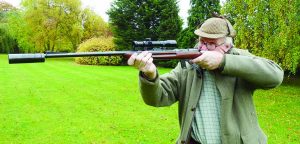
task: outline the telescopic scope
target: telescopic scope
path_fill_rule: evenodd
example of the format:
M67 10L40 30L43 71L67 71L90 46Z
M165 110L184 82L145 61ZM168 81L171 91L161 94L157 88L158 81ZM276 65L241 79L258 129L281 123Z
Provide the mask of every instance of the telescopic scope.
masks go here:
M133 41L133 46L134 48L138 47L143 48L164 48L173 47L171 48L177 47L177 43L176 40L172 40L158 41L151 41L145 40L147 41Z

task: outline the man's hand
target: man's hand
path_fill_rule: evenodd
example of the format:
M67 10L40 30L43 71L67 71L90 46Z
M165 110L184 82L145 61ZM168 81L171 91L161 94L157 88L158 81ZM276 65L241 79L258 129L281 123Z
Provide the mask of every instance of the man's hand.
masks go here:
M153 62L152 54L147 51L143 51L143 52L139 54L135 53L128 59L128 65L132 65L133 66L144 73L149 79L155 79L156 75L156 67Z
M197 64L201 67L206 69L211 70L217 69L220 65L224 56L225 55L221 53L216 51L201 51L202 55L192 60L192 62Z

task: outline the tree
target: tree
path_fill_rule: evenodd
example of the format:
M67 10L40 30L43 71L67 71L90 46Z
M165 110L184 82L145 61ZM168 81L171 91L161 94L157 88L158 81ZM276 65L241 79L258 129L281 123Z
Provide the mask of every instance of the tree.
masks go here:
M33 41L31 38L32 34L32 29L24 21L24 14L20 11L22 10L15 10L17 11L10 12L8 15L8 29L9 33L13 38L17 40L18 45L19 49L19 52L35 52L35 49Z
M236 35L235 42L236 46L242 48L250 50L254 54L268 58L273 60L281 65L284 69L295 73L300 63L300 20L299 16L300 12L299 8L300 6L300 2L296 0L279 0L275 1L267 0L251 1L231 0L226 2L223 11L224 14L228 15L230 14L232 18L231 21L234 21L234 27L237 32L237 37Z
M180 35L178 39L179 47L190 47L188 48L194 47L195 43L196 44L198 38L199 37L195 35L194 32L205 20L211 17L212 17L212 13L215 12L219 13L220 9L220 4L219 0L191 0L190 3L191 7L188 13L189 13L188 22L188 27L181 31Z
M90 39L94 37L98 37L102 36L107 37L111 36L111 32L109 31L109 27L107 23L99 16L93 11L91 9L87 8L82 11L81 16L83 28L83 35L81 41L86 41L84 40Z
M24 20L28 27L31 28L32 32L30 36L34 45L35 49L39 52L48 51L74 51L77 47L80 42L82 35L82 29L80 17L79 15L81 11L81 4L80 0L27 0L23 0L22 4L24 7Z
M5 52L15 52L17 48L17 44L15 40L15 39L12 38L8 31L8 27L9 25L7 21L7 16L10 11L13 11L17 9L10 4L6 2L2 1L0 1L0 52L4 53Z
M119 50L131 49L131 42L134 40L143 40L146 38L150 38L153 40L157 40L176 39L178 36L178 32L181 31L182 21L178 15L179 9L176 0L117 0L112 3L111 9L107 12L110 18L110 22L112 30L114 37L114 41L117 46Z

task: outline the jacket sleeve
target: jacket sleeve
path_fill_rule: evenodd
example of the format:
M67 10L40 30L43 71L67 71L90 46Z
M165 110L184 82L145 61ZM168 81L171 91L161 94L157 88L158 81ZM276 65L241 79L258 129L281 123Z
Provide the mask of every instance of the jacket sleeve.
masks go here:
M141 73L140 72L139 85L141 94L145 103L149 105L157 107L173 105L171 104L175 103L178 99L178 92L180 85L179 81L180 77L181 68L180 65L176 65L178 66L170 72L160 76L160 74L154 81L150 81L142 77Z
M249 82L255 88L261 88L266 89L273 88L280 85L282 82L284 74L282 69L281 69L279 65L270 60L256 56L255 56L248 52L247 52L243 54L237 55L230 54L226 54L225 57L225 63L224 68L221 74L225 74L238 77L243 79Z

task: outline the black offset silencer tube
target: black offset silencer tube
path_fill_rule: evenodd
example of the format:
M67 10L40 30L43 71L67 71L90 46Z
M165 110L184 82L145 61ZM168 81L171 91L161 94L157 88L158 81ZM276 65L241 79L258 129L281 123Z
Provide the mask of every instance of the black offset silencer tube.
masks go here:
M38 54L8 54L9 65L10 64L25 63L30 63L41 62L45 62L45 54L41 53L36 53Z

